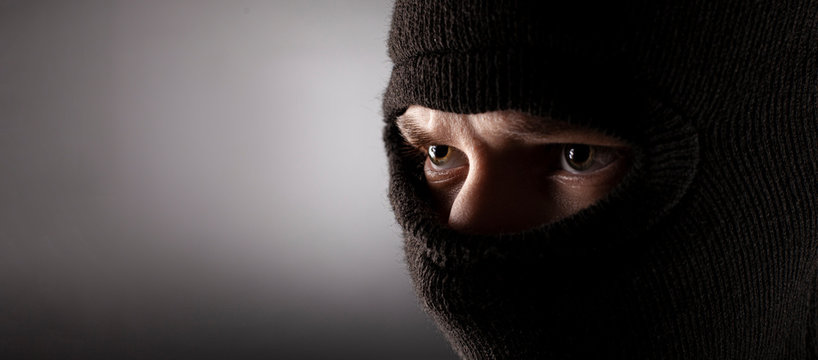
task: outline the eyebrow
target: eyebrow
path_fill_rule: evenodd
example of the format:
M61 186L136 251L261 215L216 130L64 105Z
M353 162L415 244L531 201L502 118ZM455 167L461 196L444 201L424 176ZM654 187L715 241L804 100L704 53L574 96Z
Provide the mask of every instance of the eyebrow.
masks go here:
M499 129L507 136L522 140L533 139L539 139L556 136L569 131L588 131L584 128L548 118L536 117L515 111L506 113L501 119L492 120L506 122ZM405 113L397 117L396 123L406 141L411 144L418 146L432 144L441 140L429 131L418 124L419 120L414 114L409 113Z
M410 144L418 146L435 143L435 138L425 129L418 125L416 118L408 114L403 114L398 117L396 121L398 127L405 140Z

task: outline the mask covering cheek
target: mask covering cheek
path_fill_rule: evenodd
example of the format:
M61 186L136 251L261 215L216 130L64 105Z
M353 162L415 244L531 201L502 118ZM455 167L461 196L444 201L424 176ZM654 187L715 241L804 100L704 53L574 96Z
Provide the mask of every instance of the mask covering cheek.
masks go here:
M393 120L406 109L388 115L384 135L390 166L390 200L404 234L407 262L415 289L427 311L431 314L458 353L465 358L528 358L581 353L585 349L597 355L603 348L616 352L627 346L621 339L643 338L649 326L633 326L641 317L633 301L642 297L629 283L640 269L636 268L646 244L663 241L661 233L652 230L656 224L672 216L672 209L682 197L694 177L698 156L698 143L694 129L672 110L653 100L633 115L646 120L640 133L627 135L635 150L632 168L619 185L601 201L563 220L519 233L495 235L468 235L451 230L440 223L424 179L422 158L411 155ZM610 332L635 332L630 336L609 337ZM644 344L633 344L633 350Z

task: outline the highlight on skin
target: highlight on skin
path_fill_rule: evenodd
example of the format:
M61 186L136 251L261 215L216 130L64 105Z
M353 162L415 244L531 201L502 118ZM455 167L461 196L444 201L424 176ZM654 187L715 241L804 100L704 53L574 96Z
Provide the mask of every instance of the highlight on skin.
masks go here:
M590 129L574 126L567 123L508 110L474 114L455 114L413 105L396 121L406 142L425 156L424 175L442 221L455 230L471 233L490 234L520 231L562 219L590 206L610 192L621 180L629 168L629 147L622 141Z

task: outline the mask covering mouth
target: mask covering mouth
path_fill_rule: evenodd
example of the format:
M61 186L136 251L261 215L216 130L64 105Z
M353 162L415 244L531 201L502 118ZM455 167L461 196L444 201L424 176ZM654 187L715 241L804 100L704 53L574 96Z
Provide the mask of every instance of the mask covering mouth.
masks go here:
M816 6L806 2L772 18L763 7L747 8L738 1L686 7L660 1L589 10L523 1L396 1L389 44L394 67L384 98L384 137L390 168L390 201L403 231L407 265L420 301L462 359L610 357L619 358L809 358L815 354L814 305L818 219L817 189L818 130L816 80L818 31L802 32L797 29L818 29ZM463 115L498 110L515 110L589 127L625 140L633 149L633 167L618 186L598 203L562 220L522 232L491 235L471 235L454 231L439 222L423 173L423 159L410 152L394 121L412 104ZM758 35L757 23L793 29L786 41ZM775 157L788 143L804 152L800 161ZM788 85L757 72L761 69L777 70ZM713 47L724 39L732 39L725 51ZM800 20L806 27L793 27Z

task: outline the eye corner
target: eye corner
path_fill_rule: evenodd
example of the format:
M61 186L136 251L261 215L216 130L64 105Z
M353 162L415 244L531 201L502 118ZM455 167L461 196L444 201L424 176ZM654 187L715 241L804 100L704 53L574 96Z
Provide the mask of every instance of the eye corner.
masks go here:
M413 162L417 162L425 160L427 154L423 148L413 144L407 141L403 141L397 149L398 151L398 156L402 158Z

